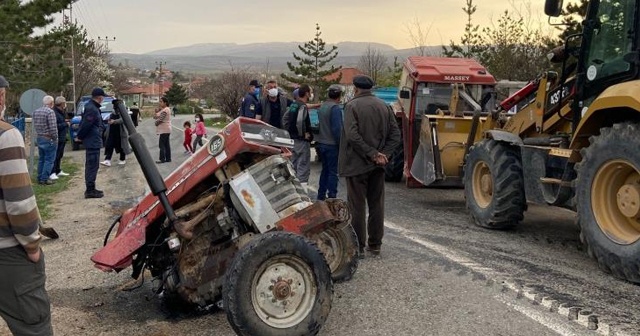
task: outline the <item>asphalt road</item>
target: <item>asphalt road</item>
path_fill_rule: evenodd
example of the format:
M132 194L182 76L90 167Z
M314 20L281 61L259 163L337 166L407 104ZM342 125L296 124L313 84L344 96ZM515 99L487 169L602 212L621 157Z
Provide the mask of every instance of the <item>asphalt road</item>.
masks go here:
M473 226L466 213L461 190L433 189L407 189L401 184L386 184L386 233L381 257L363 259L352 281L335 285L332 311L320 335L524 335L639 335L640 287L617 280L599 270L580 248L572 213L553 208L530 206L521 225L510 231L489 231ZM105 199L83 200L83 180L81 172L71 177L72 187L58 196L54 203L55 217L47 222L61 234L60 240L45 240L43 248L47 257L47 288L52 302L55 335L233 335L223 312L202 314L169 310L153 295L154 284L147 280L141 288L124 292L123 287L131 287L130 269L117 274L96 271L89 258L101 245L108 225L145 190L144 178L134 157L129 157L125 166L101 167L98 177L98 187L105 190ZM172 134L173 162L157 165L165 177L187 158L182 149L182 132L177 128ZM154 158L158 152L157 139L151 119L145 119L139 128ZM316 186L320 165L313 162L310 186ZM66 153L81 165L84 161L84 151ZM180 125L187 117L177 116L173 125ZM339 197L345 198L345 186L341 183ZM0 336L9 332L0 323Z
M391 333L405 335L461 335L465 334L502 335L541 335L558 333L564 335L583 335L595 332L602 334L640 334L638 326L640 287L616 279L600 271L595 263L582 251L573 213L561 209L531 205L522 224L510 231L491 231L474 226L465 211L462 191L455 189L407 189L402 183L386 185L386 234L382 258L365 259L352 282L337 285L334 306L330 320L324 330L325 335L385 335ZM174 151L174 163L159 165L164 177L180 164L182 134L177 130L171 136ZM310 184L312 197L321 165L314 161ZM152 137L152 128L144 122L139 131ZM157 143L149 141L149 149L157 156ZM346 188L341 181L339 197L346 198ZM173 125L181 125L185 118L178 116Z

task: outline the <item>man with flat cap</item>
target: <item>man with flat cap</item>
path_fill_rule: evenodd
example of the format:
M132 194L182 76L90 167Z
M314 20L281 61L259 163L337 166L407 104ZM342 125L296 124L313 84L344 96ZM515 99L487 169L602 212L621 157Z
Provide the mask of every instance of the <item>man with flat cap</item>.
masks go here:
M77 135L77 140L82 141L86 149L85 170L85 181L86 189L84 194L85 198L102 198L105 194L100 190L96 190L96 180L99 167L100 151L103 144L103 139L102 135L104 131L104 125L101 116L100 108L106 94L102 88L97 87L92 90L92 99L85 104L85 108Z
M0 76L0 196L0 254L0 315L13 335L52 335L50 303L45 287L46 279L44 254L40 248L42 236L38 229L42 223L36 202L27 165L24 141L21 132L8 123L2 121L5 109L5 92L9 84L4 77Z
M338 174L346 178L348 200L352 213L352 224L358 237L360 248L360 257L364 257L364 249L366 245L368 251L375 256L380 254L384 228L384 167L388 162L388 158L401 141L400 132L392 112L383 101L373 95L371 91L374 85L374 81L370 77L361 75L354 77L355 95L345 106L344 113L344 123L340 141ZM367 208L369 216L366 220Z

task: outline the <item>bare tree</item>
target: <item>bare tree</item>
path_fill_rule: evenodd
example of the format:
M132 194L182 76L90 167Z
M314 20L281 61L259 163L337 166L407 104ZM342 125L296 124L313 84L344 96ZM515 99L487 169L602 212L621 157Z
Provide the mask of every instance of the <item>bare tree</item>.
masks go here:
M433 25L433 21L429 26L425 28L416 16L411 22L405 24L405 29L409 40L414 46L415 51L418 56L430 56L431 54L427 46L427 42L431 29Z
M208 96L211 96L215 106L220 109L220 111L231 118L235 118L238 116L243 97L247 92L249 82L257 76L247 69L237 69L232 66L230 70L223 73L218 77L211 81L211 85L205 86L211 90L210 94L204 93Z
M370 76L375 82L379 82L378 81L388 65L388 60L386 56L378 49L372 48L371 45L368 45L364 53L360 58L358 64L358 68L366 74Z

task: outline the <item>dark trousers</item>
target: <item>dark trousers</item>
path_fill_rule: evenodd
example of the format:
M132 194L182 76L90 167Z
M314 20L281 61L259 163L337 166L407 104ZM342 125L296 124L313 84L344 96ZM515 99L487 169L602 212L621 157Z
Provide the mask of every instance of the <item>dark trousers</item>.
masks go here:
M196 137L193 142L192 149L192 151L194 154L197 148L197 145L201 145L199 146L203 147L203 142L202 137L204 136L200 135L196 135Z
M171 160L170 134L171 133L166 133L164 134L160 134L159 137L159 161L166 162L170 162Z
M317 143L316 146L322 165L322 169L319 181L318 195L317 200L323 200L327 198L336 198L337 194L338 180L338 155L339 149L337 145L329 145Z
M358 237L360 247L364 248L368 243L368 247L377 248L381 246L384 232L384 197L385 193L384 184L384 169L377 168L372 171L359 175L351 177L346 177L348 199L348 203L352 212L352 225ZM368 207L368 220L366 220L367 209Z
M87 191L91 191L96 189L96 182L97 174L99 167L100 153L100 149L99 148L95 149L86 149L85 174L85 182Z
M120 147L117 148L112 145L109 142L105 147L105 160L111 160L114 150L119 153L119 158L122 162L126 160L126 155L123 149Z
M66 140L62 142L58 142L55 161L52 172L56 174L58 174L62 171L60 165L61 165L61 161L64 154L64 149L66 144Z
M51 315L49 298L45 289L45 269L44 254L42 254L39 263L34 263L29 260L25 251L20 245L10 248L0 249L0 298L0 315L6 322L11 332L15 335L31 335L46 336L53 335L51 323Z

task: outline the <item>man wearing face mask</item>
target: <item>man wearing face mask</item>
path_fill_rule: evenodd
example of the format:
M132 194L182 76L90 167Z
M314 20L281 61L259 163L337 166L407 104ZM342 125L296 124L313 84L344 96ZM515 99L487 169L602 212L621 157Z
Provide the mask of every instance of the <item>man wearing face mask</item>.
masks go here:
M304 84L299 87L297 100L293 102L283 117L283 128L288 131L291 137L294 141L294 146L291 160L296 172L296 176L306 190L310 173L310 144L313 139L309 114L309 109L307 105L308 101L313 99L313 92L309 85Z
M240 112L240 116L245 117L252 118L256 118L256 115L261 115L261 109L259 97L260 97L260 88L261 86L257 80L252 80L249 84L248 92L243 99L241 106Z
M287 109L293 102L281 93L280 93L277 86L268 89L266 97L262 98L261 105L261 115L257 115L257 119L261 120L277 128L282 128L282 118Z

